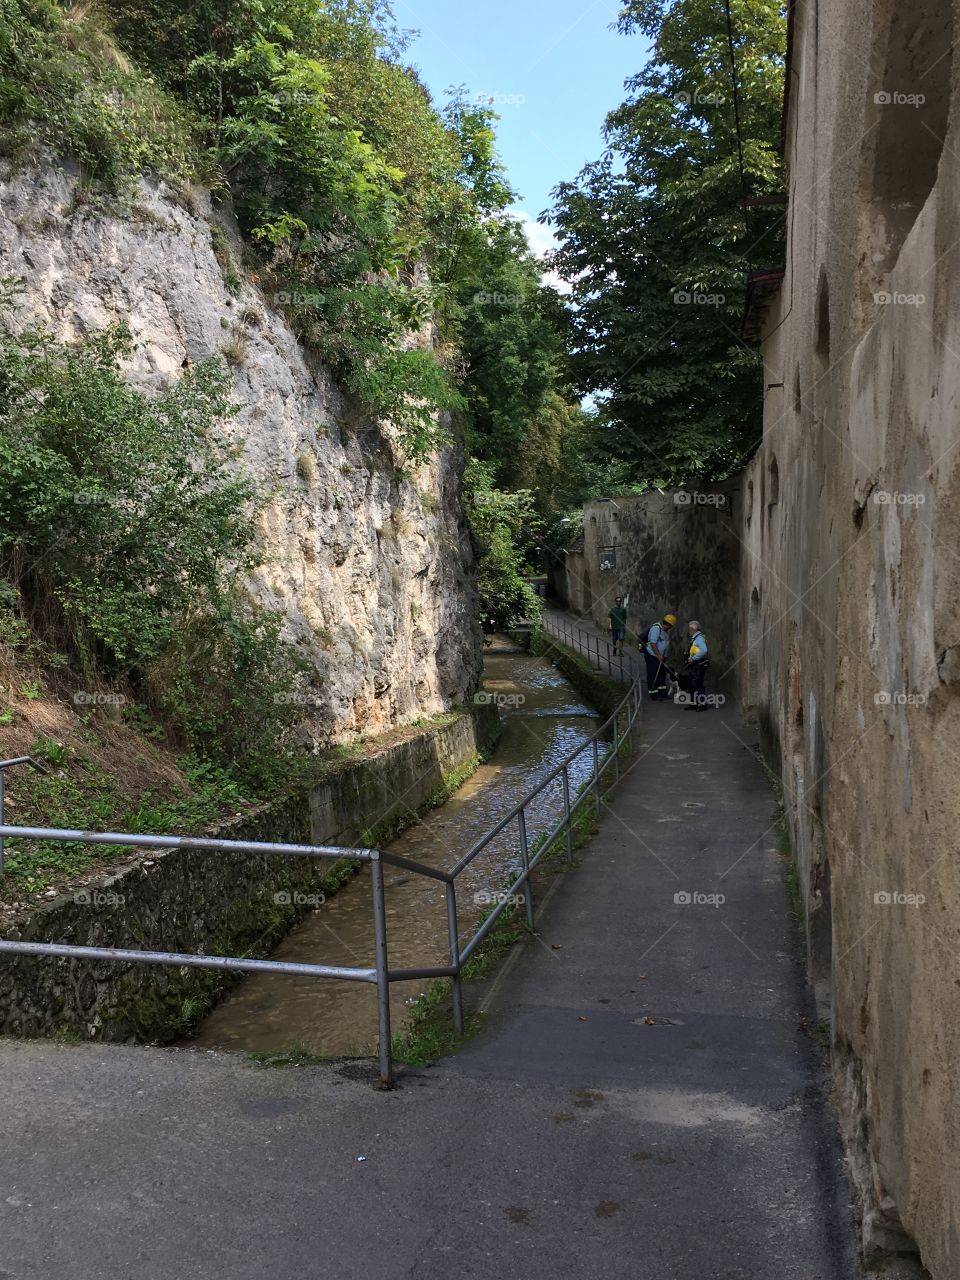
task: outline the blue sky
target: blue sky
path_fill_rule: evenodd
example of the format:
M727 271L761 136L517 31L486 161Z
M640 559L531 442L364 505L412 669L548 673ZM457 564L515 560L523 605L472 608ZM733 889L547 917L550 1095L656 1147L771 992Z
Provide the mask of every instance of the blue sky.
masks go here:
M605 114L623 99L623 80L641 68L646 56L645 40L638 36L623 36L609 29L621 6L616 0L455 0L393 0L399 25L421 31L405 55L421 72L440 106L449 86L466 85L471 94L490 94L501 118L498 127L499 146L513 185L521 194L516 211L533 221L550 202L550 191L560 181L573 179L583 165L602 153L601 129ZM547 232L527 229L534 249L546 248Z

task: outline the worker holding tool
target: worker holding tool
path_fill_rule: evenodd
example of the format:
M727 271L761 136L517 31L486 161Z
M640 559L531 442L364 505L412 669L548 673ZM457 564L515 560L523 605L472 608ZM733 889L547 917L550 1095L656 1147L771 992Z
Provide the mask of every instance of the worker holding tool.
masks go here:
M662 621L653 623L647 631L644 653L647 673L648 692L652 700L668 693L668 680L671 674L665 662L666 649L669 642L669 633L676 624L676 616L668 613L663 616Z
M688 709L702 711L707 709L707 702L704 688L705 672L709 665L707 640L703 633L699 621L691 620L689 624L690 643L688 659L688 692L689 698Z

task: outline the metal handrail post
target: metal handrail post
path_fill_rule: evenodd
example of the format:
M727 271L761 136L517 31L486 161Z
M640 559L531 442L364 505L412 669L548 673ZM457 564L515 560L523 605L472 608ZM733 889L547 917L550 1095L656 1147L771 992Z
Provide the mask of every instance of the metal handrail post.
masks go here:
M608 676L612 676L612 664L610 644L608 640L606 643L607 656Z
M456 1036L462 1037L464 1033L464 1021L463 996L459 948L457 911L455 882L451 881L445 885L448 923L448 932L450 956L450 962L455 971L451 979L454 1028Z
M0 825L5 824L5 769L26 763L38 772L44 775L48 772L47 768L29 755L0 760ZM5 857L4 847L5 843L3 833L0 831L0 875L4 875Z
M615 780L618 784L620 780L620 749L621 743L619 725L619 711L614 716L614 758Z
M378 1012L378 1045L380 1080L382 1087L391 1087L393 1082L390 1006L390 988L387 949L387 939L383 868L379 850L374 850L371 859L371 875L374 922Z
M601 811L600 769L599 754L599 746L597 738L595 736L592 741L593 753L593 779L596 809L596 814L598 818Z
M522 867L526 877L524 881L524 895L527 924L530 931L534 932L534 918L532 886L529 879L529 852L525 813L522 808L518 814L518 819Z
M565 765L562 776L563 782L563 793L566 824L566 837L567 859L569 865L573 863L572 821L570 795L569 774L568 769Z

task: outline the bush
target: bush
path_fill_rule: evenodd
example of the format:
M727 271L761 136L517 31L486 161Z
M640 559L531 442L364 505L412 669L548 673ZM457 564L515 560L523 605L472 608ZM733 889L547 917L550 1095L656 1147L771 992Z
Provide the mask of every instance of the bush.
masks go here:
M153 399L127 385L117 363L133 349L128 331L117 326L76 347L68 347L39 332L0 337L0 554L6 578L21 589L29 611L47 604L51 596L60 606L64 628L78 651L93 655L113 671L126 672L158 654L171 638L176 619L199 601L215 601L225 576L252 565L254 487L230 465L229 448L217 429L233 411L226 394L227 378L220 361L205 361Z

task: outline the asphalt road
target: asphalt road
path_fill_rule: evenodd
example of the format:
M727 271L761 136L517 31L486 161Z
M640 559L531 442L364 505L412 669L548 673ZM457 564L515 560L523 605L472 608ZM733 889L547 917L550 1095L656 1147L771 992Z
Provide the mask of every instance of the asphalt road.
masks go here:
M542 1280L851 1280L858 1275L841 1155L816 1042L803 1022L814 1018L775 839L773 799L733 708L697 714L659 703L648 707L641 752L572 875L557 877L539 929L488 991L488 1026L480 1037L437 1067L405 1072L393 1093L376 1092L366 1064L265 1070L236 1054L0 1039L0 1280L261 1280L265 1276L411 1280L514 1276Z

